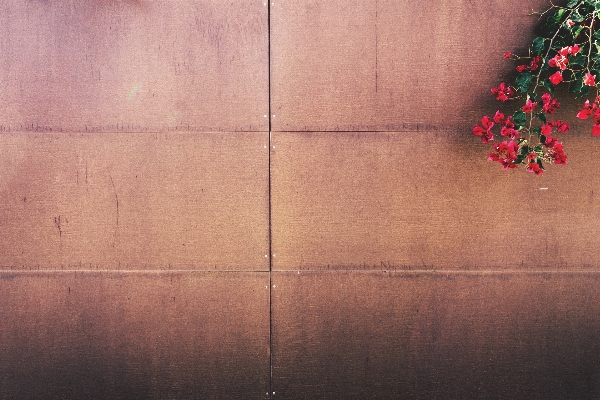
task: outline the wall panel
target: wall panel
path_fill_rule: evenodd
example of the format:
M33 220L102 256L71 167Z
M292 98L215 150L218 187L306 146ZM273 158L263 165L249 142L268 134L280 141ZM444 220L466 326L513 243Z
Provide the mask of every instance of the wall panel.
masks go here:
M0 161L0 265L5 269L141 269L268 270L268 133L183 133L74 134L36 133L4 134L0 136L0 151L4 155Z
M273 382L274 398L297 399L424 399L592 399L600 396L598 342L600 331L599 321L598 273L429 273L289 271L273 273Z
M471 124L475 117L481 117L475 109L483 102L491 103L487 90L512 69L513 63L503 60L502 53L520 48L526 53L526 47L533 37L533 28L538 21L535 17L526 15L533 10L544 11L548 6L547 0L473 1L464 2L375 0L352 2L343 0L317 1L278 0L271 7L271 61L272 125L274 131L354 131L443 130Z
M272 212L274 268L279 269L506 269L586 269L598 267L598 235L599 203L596 195L600 184L594 172L597 162L588 155L599 150L600 142L588 135L572 135L565 139L572 155L567 166L549 165L546 176L537 177L523 170L503 171L500 165L486 161L486 148L471 138L464 139L461 132L372 132L356 133L312 132L308 133L274 132L273 137L272 162Z
M34 0L3 2L0 18L0 85L3 89L0 95L0 130L67 131L159 131L166 130L223 131L268 131L268 32L267 9L261 0L229 3L213 0L92 0Z
M0 279L0 355L0 397L5 399L50 398L163 399L167 398L264 399L269 387L269 319L269 276L264 273L216 273L196 272L174 273L129 273L115 272L93 273L69 272L12 273L0 272Z

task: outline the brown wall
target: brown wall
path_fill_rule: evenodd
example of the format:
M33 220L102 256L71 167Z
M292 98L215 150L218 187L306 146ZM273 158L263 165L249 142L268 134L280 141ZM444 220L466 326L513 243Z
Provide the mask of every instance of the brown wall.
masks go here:
M505 172L485 160L488 149L469 133L480 116L498 109L488 89L512 74L513 63L502 59L503 52L526 49L538 21L527 13L546 8L546 0L508 1L366 1L58 0L6 1L1 5L0 20L0 296L0 397L7 398L377 398L598 398L600 394L598 255L598 143L585 123L575 123L565 142L569 166L551 166L542 178L522 171ZM563 105L557 117L572 120L578 104Z

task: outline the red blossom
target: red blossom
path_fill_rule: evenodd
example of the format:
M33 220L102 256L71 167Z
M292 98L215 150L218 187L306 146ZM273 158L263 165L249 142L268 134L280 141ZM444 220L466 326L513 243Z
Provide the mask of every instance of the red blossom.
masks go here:
M597 111L598 107L595 101L594 105L590 104L589 100L586 100L584 104L584 108L580 110L576 116L578 118L582 119L586 119Z
M520 72L518 73L525 71L525 70L529 70L529 67L526 65L520 65L516 67L517 72Z
M532 102L529 98L526 102L526 104L521 108L523 112L528 113L532 113L537 105L537 102Z
M495 123L487 116L483 116L481 122L482 127L477 125L473 128L472 133L476 136L481 137L482 143L488 143L494 139L493 133L491 130Z
M529 162L527 166L527 171L529 172L533 172L537 175L541 175L544 171L539 165L537 162Z
M560 120L554 120L547 123L550 124L550 125L557 128L558 132L567 133L568 133L569 129L570 129L570 125Z
M563 144L560 142L556 142L553 147L551 154L551 156L553 159L555 164L566 165L567 159L567 155L564 153L563 148Z
M597 136L600 135L600 123L595 123L592 127L592 132L593 136Z
M539 67L540 62L542 61L542 57L540 56L535 56L531 61L529 65L520 65L516 67L517 72L522 72L526 70L536 71Z
M530 70L534 71L538 69L539 67L540 62L542 61L542 57L541 56L537 56L533 58L530 64Z
M561 48L558 52L559 55L566 57L569 55L574 55L578 53L580 49L579 45L578 44L574 44L574 46L569 46Z
M512 140L509 142L504 140L501 144L496 144L494 147L495 152L490 152L489 160L498 162L503 165L503 169L506 170L519 167L515 162L518 157L519 145Z
M554 68L558 68L562 70L565 70L568 63L568 60L566 56L559 51L559 54L558 54L553 58L548 61L549 66Z
M545 139L545 140L543 144L547 147L552 148L557 142L557 138L553 137L549 134L548 134Z
M563 81L563 77L561 71L558 71L556 72L548 78L552 84L557 85L561 82Z
M574 23L571 19L567 19L565 22L565 24L569 27L573 27L571 26L575 25L575 21Z
M493 120L494 122L499 124L503 123L505 116L505 115L498 110L493 117Z
M543 104L542 108L544 113L552 114L554 113L556 109L560 107L560 103L555 99L553 99L551 95L549 93L545 93L541 98Z
M574 55L578 53L580 49L580 46L578 44L574 44L574 46L570 47L570 54Z
M552 126L548 124L545 124L541 126L541 130L540 130L542 135L547 135L549 136L552 131Z
M507 137L511 139L515 139L518 135L518 131L513 128L507 127L505 126L501 128L501 135Z
M503 57L506 59L510 59L510 58L512 54L512 52L509 52L505 53Z
M586 73L583 78L583 84L589 86L595 86L595 75L593 75L590 73Z
M495 95L497 100L503 101L503 102L507 100L513 95L514 95L514 90L509 86L507 86L503 81L499 86L495 88L491 88L491 91L492 95Z

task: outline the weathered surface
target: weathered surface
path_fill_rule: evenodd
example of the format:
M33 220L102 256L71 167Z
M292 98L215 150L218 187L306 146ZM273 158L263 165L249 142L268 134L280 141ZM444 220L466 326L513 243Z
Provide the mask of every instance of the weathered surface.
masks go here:
M0 278L0 396L4 399L47 398L164 399L168 398L205 399L264 398L269 388L269 273L216 273L196 272L174 273L64 273L58 272L36 273L2 273Z
M415 1L375 0L351 2L344 0L320 1L279 0L271 9L272 90L273 130L298 131L340 130L345 131L382 131L413 130L419 127L430 130L470 124L478 112L473 110L491 98L486 91L513 68L513 62L503 61L502 54L506 51L525 48L534 36L532 28L537 22L536 17L526 15L533 10L543 10L549 6L547 0L511 1Z
M600 152L600 142L588 135L571 135L566 139L571 155L568 166L549 165L547 175L540 178L522 171L504 172L499 165L486 161L486 148L475 141L470 144L457 133L432 132L366 133L274 133L272 156L272 209L274 268L279 269L520 269L582 269L599 268L597 249L600 245L597 221L600 217L600 205L597 196L600 180L594 172L600 165L589 155Z
M507 173L485 160L488 151L469 133L477 119L502 107L489 95L489 88L514 73L514 62L502 60L503 52L521 49L531 40L536 19L525 14L546 7L547 0L507 1L271 0L269 25L267 1L165 0L10 0L0 5L0 321L0 398L269 398L287 399L352 398L600 398L598 255L598 140L589 137L589 124L577 123L565 143L569 166L551 166L541 179L521 171ZM576 115L577 105L563 106L556 118ZM274 132L269 142L269 118Z
M52 134L20 133L0 135L0 266L5 269L147 269L268 270L268 133L204 133Z
M35 0L31 1L3 1L0 16L0 88L0 129L71 131L160 131L164 130L205 131L264 131L268 129L268 42L267 9L261 0L238 2L234 5L214 0L126 0Z
M273 273L273 388L276 397L287 399L367 399L593 399L600 397L600 295L597 289L600 279L597 273L568 274L486 273L414 273L292 271Z

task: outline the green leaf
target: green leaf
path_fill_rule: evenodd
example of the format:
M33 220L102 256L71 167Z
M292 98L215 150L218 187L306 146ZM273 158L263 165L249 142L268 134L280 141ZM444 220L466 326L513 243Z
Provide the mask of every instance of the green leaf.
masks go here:
M540 119L541 122L545 124L547 122L546 115L542 112L539 113L535 115Z
M581 90L583 84L582 81L582 74L577 72L576 71L573 75L572 80L572 81L569 85L568 91L571 93L579 93Z
M581 1L579 0L571 0L567 3L566 7L569 8L574 7L576 5Z
M533 77L530 73L526 72L524 72L517 76L517 77L515 81L517 89L521 92L523 93L527 92L532 83Z
M574 65L578 65L584 67L586 66L587 58L587 56L586 56L580 52L575 56L569 58L569 63L571 66Z
M548 80L550 79L545 79L541 81L542 86L547 89L550 94L553 94L554 92L554 85Z
M544 144L546 141L547 137L544 135L540 135L540 142Z
M521 110L517 110L513 115L513 121L517 129L524 125L526 122L526 114Z
M590 87L591 86L584 85L580 90L578 96L577 94L576 98L580 98L585 96L589 93Z
M532 47L532 51L533 55L538 56L536 55L541 55L544 50L545 41L546 39L542 37L537 37L533 40Z
M585 17L580 14L579 11L580 10L576 10L571 14L570 19L575 22L580 22L584 21Z
M572 31L572 35L574 39L578 38L579 35L584 28L583 26L578 26L573 30Z
M537 161L538 164L541 169L545 170L544 165L543 167L542 159L540 158L538 158Z

